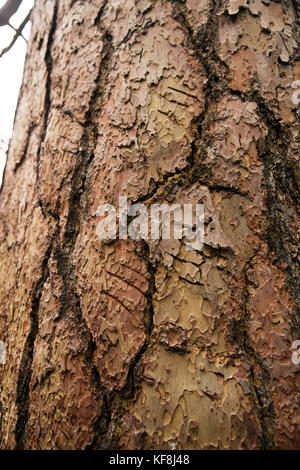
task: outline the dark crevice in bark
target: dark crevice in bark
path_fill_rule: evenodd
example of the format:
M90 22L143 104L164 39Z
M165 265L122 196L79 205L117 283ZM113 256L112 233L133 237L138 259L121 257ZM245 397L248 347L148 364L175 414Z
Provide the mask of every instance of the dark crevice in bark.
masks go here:
M77 0L72 0L70 6L70 11L74 5L75 4L79 1Z
M27 134L26 143L25 141L24 149L18 162L16 162L13 172L16 173L23 163L27 155L27 153L31 137L31 136L33 132L36 127L36 124L31 124L29 127Z
M257 91L242 92L228 88L230 93L236 95L243 101L251 101L257 103L257 115L265 125L268 131L267 135L259 140L257 146L258 154L264 166L264 183L267 194L266 205L268 210L267 219L268 223L265 238L270 249L269 256L272 262L278 265L283 263L287 265L285 270L286 278L286 287L293 297L295 306L291 314L291 330L294 338L298 340L300 333L300 266L297 257L299 242L296 231L291 228L295 222L295 215L300 213L300 192L297 180L298 164L296 160L289 157L289 151L293 146L293 153L297 155L300 139L299 132L297 137L293 138L290 125L281 123L272 110L270 110L264 99Z
M172 257L174 259L180 262L187 264L191 264L198 268L199 268L203 261L199 262L201 263L196 263L190 260L188 260L181 258L178 256L170 252L166 251L166 253Z
M295 339L299 339L300 331L300 276L299 261L297 258L299 244L295 227L295 220L293 214L292 206L288 196L283 189L284 184L280 177L280 172L287 174L287 170L282 162L277 167L277 176L266 163L265 170L268 192L267 205L269 214L268 218L267 239L271 254L272 259L275 264L282 262L287 265L285 270L287 277L286 284L295 301L295 308L291 313L292 329L292 333Z
M51 26L48 38L45 57L46 69L47 69L46 88L44 106L43 134L43 138L45 137L47 129L49 115L51 103L51 93L52 75L53 63L51 51L52 46L57 25L58 4L58 0L56 0L54 6L53 15L51 23Z
M182 276L178 276L179 279L184 281L191 285L202 286L206 285L203 283L205 282L196 281L192 281Z
M40 155L44 141L46 136L48 123L51 104L51 95L52 75L53 63L51 51L52 46L57 25L58 5L58 0L56 0L54 5L50 31L49 32L45 56L46 72L47 73L46 80L45 91L44 104L43 111L44 109L43 124L41 134L39 147L37 153L37 158L36 169L37 175L36 180L39 181L39 175ZM43 205L41 200L39 196L39 204L41 208L43 215L45 215Z
M204 87L205 101L205 108L203 113L204 117L208 111L210 103L219 96L223 95L226 88L226 76L229 71L229 66L219 57L215 47L216 42L216 38L218 34L218 18L217 13L219 2L214 0L210 0L209 9L209 13L207 23L202 26L195 33L189 22L185 3L177 0L168 0L174 6L173 11L173 17L181 26L186 35L187 41L187 45L193 52L198 59L206 74L207 78L207 82Z
M95 87L90 99L89 107L86 113L83 133L80 145L82 149L72 177L68 214L65 231L61 245L57 244L54 251L54 255L57 262L58 271L63 283L60 301L60 309L57 321L63 316L67 316L70 320L75 322L83 342L86 347L84 353L84 360L91 387L99 407L98 417L94 424L94 436L93 441L89 448L93 448L96 442L101 441L100 447L109 448L111 444L106 434L111 417L110 404L110 398L105 388L102 384L100 375L94 361L94 353L96 349L96 345L88 325L82 313L80 298L76 290L73 261L72 260L73 252L84 214L84 208L83 197L86 191L86 183L89 167L94 158L94 153L98 138L98 123L102 107L104 94L110 67L113 51L110 34L106 32L103 37L104 45L104 54L100 63L98 75L95 81Z
M286 284L295 301L295 307L291 313L291 329L295 340L300 336L299 311L300 301L299 264L297 257L297 246L299 246L296 231L290 228L295 220L293 210L299 213L300 201L299 187L296 181L294 163L285 156L293 141L289 125L282 125L269 108L257 90L241 92L230 87L228 75L229 69L228 65L219 58L214 46L218 28L216 14L217 2L211 1L209 18L206 24L195 34L188 22L184 3L174 0L169 0L174 6L174 16L188 36L188 44L198 58L206 73L208 80L205 90L205 108L202 114L202 125L208 117L208 113L211 105L227 93L238 96L242 101L254 101L258 107L256 112L268 129L268 135L258 143L258 153L264 164L265 187L267 191L268 227L265 237L270 249L270 257L273 263L283 262L287 264L286 273ZM245 310L243 320L239 328L243 325L240 343L248 358L251 365L251 382L256 404L262 427L262 448L271 448L275 447L274 412L272 402L267 390L272 390L272 381L270 373L252 348L247 331L247 314ZM202 172L211 180L209 170L202 165ZM245 292L244 307L247 303L247 286ZM260 377L265 377L259 385ZM296 151L297 142L294 146ZM218 189L218 184L214 187Z
M53 242L52 238L42 264L42 274L34 289L31 307L31 322L30 331L26 340L19 369L17 385L16 397L17 415L18 417L15 430L16 449L23 449L24 443L24 437L29 415L30 382L32 373L32 366L35 340L38 332L38 312L43 288L48 276L48 262L52 252ZM46 68L47 72L44 105L44 115L39 147L37 153L37 182L39 179L39 162L41 149L46 136L48 122L51 103L50 97L51 91L52 58L51 51L53 40L57 25L58 2L56 1L54 5L50 31L49 32L45 57ZM26 157L31 135L35 125L33 125L29 128L27 141L21 158L14 169L15 173ZM41 201L38 201L42 211L44 213Z
M226 82L226 75L229 71L229 66L219 58L214 48L215 38L218 28L215 1L211 0L208 21L196 34L193 30L187 19L186 8L185 3L177 0L168 0L173 6L173 17L179 23L186 35L187 45L193 52L198 59L207 77L207 82L204 88L205 101L204 102L204 109L199 116L195 117L192 122L192 127L194 135L194 140L191 145L191 152L187 160L186 166L181 170L177 170L174 172L165 173L161 179L156 182L152 182L152 187L146 195L141 196L138 200L133 202L133 204L142 203L149 203L153 202L162 196L164 197L168 194L177 186L184 186L196 183L202 184L212 190L222 191L243 196L248 195L237 187L224 185L221 181L216 181L212 174L212 169L206 164L201 163L209 145L204 143L202 136L202 128L206 120L209 116L209 109L212 102L230 90Z
M71 258L71 254L64 251L65 245L62 249L57 245L54 250L54 258L56 259L58 271L62 279L63 283L62 293L60 299L61 305L59 315L56 321L62 316L67 316L70 321L75 323L85 349L84 352L84 362L90 385L92 389L99 408L98 417L94 425L94 436L92 444L86 448L93 448L94 442L100 440L101 444L105 449L111 446L106 437L107 429L110 422L111 415L110 406L110 398L105 388L102 384L100 375L94 361L94 353L96 349L96 345L88 325L82 313L80 298L76 291L76 287L74 284L74 276Z
M105 0L102 5L98 12L98 13L94 21L94 24L95 26L100 24L101 19L104 11L108 2L108 0Z
M150 254L149 247L145 240L141 240L136 246L137 252L140 257L145 260L147 268L148 278L148 287L146 295L147 302L144 313L144 321L145 341L144 343L130 364L126 382L121 392L126 399L133 399L136 394L140 380L141 368L140 370L142 356L144 355L147 350L150 343L151 334L153 329L153 317L154 313L153 302L153 297L156 291L155 280L156 267L155 266L150 259Z
M57 249L57 256L59 260L59 271L66 284L68 284L68 279L72 279L73 270L72 261L72 254L80 228L83 210L82 200L86 187L86 181L89 167L94 158L94 152L98 138L98 122L103 100L103 95L109 71L109 65L112 54L112 49L108 32L104 37L106 48L105 52L100 64L98 76L95 82L95 87L90 99L89 107L85 116L84 130L82 136L80 144L81 152L75 169L72 176L68 215L61 249ZM64 294L62 298L61 315L65 310ZM66 302L69 298L66 293Z
M183 169L173 172L165 173L161 179L155 182L152 189L146 194L142 196L137 200L132 203L133 204L143 203L148 204L152 203L160 199L165 197L172 192L175 188L180 187L190 186L195 183L199 183L211 190L219 191L223 191L230 194L237 194L243 196L247 196L247 193L242 191L237 187L224 185L220 182L215 180L212 174L212 169L206 164L202 163L203 158L206 154L207 145L205 145L201 137L201 123L204 118L204 113L201 113L201 115L193 119L192 123L192 127L194 134L194 140L191 144L191 152L187 159L187 164Z
M86 112L84 128L80 146L83 149L79 160L74 171L71 184L71 193L70 197L68 218L66 226L65 237L65 243L74 245L80 226L80 217L82 196L84 192L88 169L94 157L94 152L98 138L98 122L102 106L105 88L109 71L109 65L111 61L113 50L110 33L106 32L103 37L104 45L104 55L100 63L98 76L96 80L96 85L91 97L88 111Z
M148 277L148 289L146 295L147 301L144 313L144 322L145 340L142 346L130 363L125 383L121 390L109 392L105 394L105 402L110 404L109 410L111 414L107 420L107 413L103 416L99 414L99 419L96 424L97 427L94 440L89 449L119 449L119 434L120 424L124 415L128 410L128 403L135 398L140 388L143 375L143 369L142 358L149 348L151 336L153 328L153 317L154 313L153 302L153 297L156 291L155 280L156 267L150 259L149 245L143 240L136 243L136 253L146 262ZM103 420L106 425L106 427L103 426Z
M92 372L92 380L94 383L94 388L96 392L96 397L98 405L98 416L94 424L94 436L90 445L86 446L85 450L91 450L95 449L104 450L110 450L116 448L114 438L109 436L109 427L112 418L111 399L111 395L102 384L100 374L94 364L94 352L96 348L95 342L91 340L89 347L88 365Z
M250 388L261 427L260 445L262 450L270 450L275 448L275 435L276 423L273 403L272 398L272 378L270 373L259 354L257 354L251 343L248 331L248 326L251 319L250 305L251 289L251 284L246 273L255 263L255 255L250 259L246 264L243 270L244 284L241 301L242 307L242 314L240 319L231 321L231 341L239 346L246 356L249 367L249 376Z
M297 224L295 216L300 213L300 192L295 173L297 162L292 160L287 153L292 145L295 156L300 143L293 139L289 125L282 125L265 105L260 97L256 101L259 107L259 112L268 129L268 135L259 141L258 153L264 165L264 174L267 197L266 203L268 211L267 219L268 223L267 227L266 238L270 251L270 257L273 263L279 265L285 263L286 285L295 302L294 310L290 312L291 318L291 330L294 338L298 340L300 333L300 264L297 256L299 244L299 238L296 228Z
M32 299L30 319L31 323L30 330L26 340L19 368L16 393L17 419L15 430L16 449L23 449L25 432L29 414L30 396L30 382L32 374L32 366L35 340L38 332L38 315L39 307L44 285L49 275L48 262L52 252L53 243L53 239L51 239L49 246L42 261L41 274L39 279L35 286Z
M230 89L230 91L244 101L254 101L257 105L257 113L261 120L266 126L268 132L266 136L260 139L257 146L258 154L264 165L264 182L267 194L266 205L268 210L267 217L267 229L265 235L269 248L269 259L282 270L282 263L286 266L284 270L286 277L286 287L293 297L295 304L294 308L290 313L291 334L296 340L300 337L300 268L297 256L299 241L297 234L295 216L299 214L300 204L300 193L295 174L297 162L290 158L289 151L292 146L295 156L299 145L299 134L294 140L289 124L282 124L257 90L242 92ZM262 442L264 446L276 446L275 434L272 430L275 421L273 407L269 416L259 389L257 389L258 401L264 434ZM271 377L264 365L265 383L269 382L268 390L272 389ZM255 358L255 352L250 346L246 335L246 345L248 350L249 358ZM253 385L256 381L256 371L258 367L254 364L251 369Z
M226 74L229 70L228 66L219 58L214 48L215 38L218 28L217 19L214 2L211 2L208 22L195 34L187 19L185 3L174 0L168 0L173 6L173 17L180 25L185 33L187 40L187 46L191 49L198 59L203 68L207 77L207 82L204 89L205 100L204 103L204 109L201 114L193 119L191 128L192 127L194 135L194 140L191 145L191 151L190 155L187 159L187 164L183 170L178 170L174 172L165 173L161 179L153 184L153 188L145 195L141 197L133 203L151 202L156 199L157 195L166 195L177 185L181 186L190 185L197 182L206 186L211 190L224 191L234 194L246 196L238 187L223 185L221 181L216 181L213 176L211 168L206 164L201 163L206 152L207 145L202 137L202 128L209 114L210 104L220 96L222 96L228 89L225 78Z
M293 208L299 215L300 203L300 196L299 185L296 180L296 163L286 158L287 151L291 146L293 141L289 124L283 125L269 108L264 99L257 90L243 92L231 89L227 75L229 71L229 66L220 59L214 47L215 39L218 29L216 14L218 2L211 0L209 17L207 23L195 34L188 22L184 3L176 0L169 0L174 6L174 17L182 26L188 37L188 44L195 52L207 75L208 80L205 90L205 108L202 114L203 123L207 116L210 104L224 94L229 93L237 96L243 101L253 101L258 105L257 113L265 124L268 130L267 136L258 142L258 153L264 164L265 185L267 190L268 226L266 236L266 240L270 249L270 256L273 263L283 262L287 264L286 273L287 278L286 284L295 301L295 307L291 313L291 325L292 333L295 339L299 338L300 332L300 275L299 262L297 258L297 248L299 244L296 232L290 228L295 221L293 215ZM211 181L210 170L199 162L200 174L205 175L207 180ZM299 142L294 141L294 148L295 154ZM293 2L296 11L300 9L297 2ZM219 184L221 190L226 190L223 186ZM299 29L297 25L296 30L298 37ZM213 189L214 185L206 184ZM219 189L217 184L214 189Z

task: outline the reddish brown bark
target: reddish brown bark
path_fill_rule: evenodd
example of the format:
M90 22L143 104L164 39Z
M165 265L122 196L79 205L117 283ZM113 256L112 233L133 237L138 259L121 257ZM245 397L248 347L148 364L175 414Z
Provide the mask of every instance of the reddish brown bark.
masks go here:
M299 366L291 361L293 340L300 339L299 308L299 106L292 103L292 83L300 78L298 47L299 23L298 5L288 0L279 2L236 0L219 1L115 0L70 1L41 0L36 2L23 80L0 198L0 337L7 345L7 363L0 366L1 448L52 449L248 449L271 448L296 449L299 445ZM126 195L130 202L157 203L205 203L206 235L203 251L188 251L182 241L149 241L117 240L109 243L98 240L96 208L103 202L118 205L118 196Z

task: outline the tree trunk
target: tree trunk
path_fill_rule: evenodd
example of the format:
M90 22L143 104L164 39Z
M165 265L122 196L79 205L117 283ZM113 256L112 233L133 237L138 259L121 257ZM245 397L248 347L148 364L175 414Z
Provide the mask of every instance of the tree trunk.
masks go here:
M32 16L32 31L0 198L0 338L6 344L6 363L0 366L1 449L246 449L273 448L296 449L300 444L299 364L292 360L293 342L299 339L299 228L299 107L294 101L292 83L300 79L298 1L200 0L71 0L37 0ZM104 202L118 206L119 196L127 196L129 203L205 203L205 237L203 250L188 250L182 240L100 240L97 235L97 207Z

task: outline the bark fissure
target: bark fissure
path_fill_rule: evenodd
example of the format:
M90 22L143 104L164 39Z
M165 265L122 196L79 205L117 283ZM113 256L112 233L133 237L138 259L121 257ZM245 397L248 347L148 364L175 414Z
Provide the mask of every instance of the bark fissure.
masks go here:
M290 312L291 316L294 337L298 338L300 332L298 307L300 298L299 279L299 264L296 257L291 260L291 253L297 253L296 247L299 242L289 228L286 218L287 211L282 204L292 205L299 212L300 195L292 169L285 165L286 148L291 140L288 125L283 126L268 108L263 98L258 91L241 92L230 87L228 75L229 69L228 65L220 60L214 48L214 37L218 28L216 17L216 4L212 0L210 4L210 16L206 26L195 35L186 17L185 3L170 0L174 5L174 17L186 32L191 47L200 61L206 72L208 80L205 90L205 107L202 117L202 126L209 113L210 104L219 97L227 93L238 96L242 101L254 101L258 107L258 114L266 125L268 132L267 136L261 139L258 145L259 155L264 164L265 182L267 191L268 225L266 236L273 262L282 261L288 262L286 286L295 299L296 305L294 312ZM239 325L240 333L238 342L248 358L250 369L250 380L254 399L262 429L261 448L266 449L271 449L275 447L275 426L274 409L271 397L272 377L266 366L257 354L251 344L247 329L247 325L250 319L247 307L249 294L247 283L243 293L243 316ZM218 183L206 185L211 189L235 191ZM279 194L284 196L284 203L280 199ZM236 190L237 194L246 195ZM203 169L206 174L208 169Z
M139 380L138 375L138 367L142 357L150 344L150 340L153 329L153 318L154 314L153 297L156 291L155 281L156 267L151 261L149 247L145 240L142 240L140 244L137 245L137 251L146 262L148 277L148 287L146 295L146 299L147 301L144 313L144 319L145 341L133 360L130 365L126 383L122 391L128 399L133 399L137 390Z
M161 196L165 196L176 186L185 186L195 182L200 182L211 190L222 191L243 196L248 196L238 188L224 185L218 181L213 181L210 169L201 163L202 157L206 150L202 137L202 127L209 115L211 103L225 93L231 93L239 95L243 100L252 99L261 106L261 98L248 94L234 93L225 77L229 67L218 58L213 46L217 27L217 20L213 1L210 7L210 17L207 25L196 37L184 14L184 7L182 3L175 2L175 17L187 33L188 41L206 72L208 80L205 90L205 105L203 113L193 120L192 126L195 138L192 144L191 153L187 160L187 164L185 168L172 173L166 173L161 180L156 183L149 193L138 199L135 203L143 202L150 204ZM262 429L261 448L266 449L271 449L275 447L274 416L274 410L270 392L271 386L271 375L264 363L251 345L248 333L249 313L248 308L249 292L246 284L243 294L243 316L239 325L240 335L239 343L247 358L250 366L250 383L253 397ZM139 389L140 380L142 376L141 361L150 344L150 339L153 328L153 295L155 291L155 269L149 259L149 247L144 243L144 255L147 260L149 283L144 321L146 336L145 342L130 364L125 385L120 392L110 393L110 402L115 411L113 420L117 420L126 410L128 401L134 399ZM97 448L102 445L99 439L94 442L93 446ZM115 430L114 442L116 442L118 434ZM195 285L202 285L201 283L190 282ZM247 269L245 268L245 277Z
M94 21L94 25L99 25L103 14L106 7L108 3L108 0L105 0L102 5L98 12L98 13Z
M146 261L148 277L148 288L146 294L147 301L144 312L144 321L145 341L135 356L130 362L125 384L119 391L109 391L104 388L102 390L104 401L107 405L104 415L100 414L95 424L95 435L92 443L87 449L109 449L118 448L119 444L120 423L124 415L128 410L128 403L136 397L141 385L143 377L143 371L142 358L147 351L150 344L150 340L153 329L153 318L154 314L153 297L156 291L155 280L156 267L150 259L149 245L143 240L136 243L136 253ZM106 428L103 424L105 420Z
M225 185L213 179L211 170L208 166L202 163L203 157L206 152L207 146L205 146L201 138L201 125L196 125L204 119L204 115L202 112L201 115L193 120L194 136L194 140L191 145L191 152L187 160L186 166L181 170L170 173L165 173L162 179L156 182L150 192L136 200L131 204L145 203L147 206L162 197L166 197L176 186L186 187L195 183L199 183L211 190L222 191L232 194L237 194L243 196L247 196L247 193L242 191L237 187Z
M39 182L40 158L41 150L46 137L50 111L51 105L51 95L52 73L53 63L51 51L57 26L58 4L58 0L56 0L54 4L50 30L49 33L47 43L45 56L46 74L45 96L44 99L44 114L39 147L37 151L36 172L36 181ZM39 196L39 204L44 215L45 215L43 204ZM38 192L39 195L39 189Z
M47 73L46 82L46 88L44 106L44 110L43 131L42 135L43 137L42 141L46 135L51 103L51 91L52 77L53 61L51 51L52 46L57 26L58 4L58 0L56 0L54 6L52 19L51 23L51 27L49 33L46 50L45 59Z
M27 138L25 144L24 149L18 162L16 162L13 172L16 173L18 169L22 166L23 163L26 158L30 142L31 137L33 132L36 127L36 125L35 124L31 124L29 127L27 134Z
M295 179L294 169L291 162L286 161L286 151L291 141L290 131L288 126L282 126L278 121L266 108L261 102L260 105L260 112L268 128L268 133L266 137L261 140L259 147L259 154L264 164L264 171L267 194L268 223L266 237L270 251L270 257L275 264L286 263L286 285L295 301L294 311L290 312L292 324L292 333L296 340L300 336L300 266L297 257L299 242L296 231L292 230L294 219L294 210L299 214L300 204L300 191Z
M38 316L39 307L44 285L49 275L48 262L52 253L53 243L53 238L51 240L42 262L40 277L34 289L31 306L30 320L31 322L30 331L27 337L23 351L18 374L16 395L17 415L18 417L15 430L16 449L23 449L23 442L26 425L28 421L30 400L30 384L32 373L32 366L35 340L38 332L38 327L39 323Z
M251 284L248 279L247 274L248 270L254 266L256 255L253 255L246 264L243 270L244 282L244 288L242 292L242 315L240 320L233 322L233 341L238 344L247 358L250 369L250 384L254 402L260 422L262 434L261 437L261 450L270 450L275 448L275 424L274 407L272 399L272 377L267 367L264 363L262 359L252 346L248 331L248 327L251 317L249 302L251 295Z
M99 72L96 81L96 86L92 94L88 110L86 114L83 134L80 146L83 149L80 158L73 174L71 185L71 191L68 218L64 237L66 245L74 246L80 226L80 213L82 209L80 205L85 188L86 179L89 167L94 158L94 152L98 137L98 122L102 106L103 99L103 95L109 71L109 66L113 52L110 33L106 32L103 37L105 51L99 67Z
M98 417L94 424L94 435L93 442L89 447L93 447L95 441L99 439L104 442L105 447L111 445L106 440L105 436L110 420L111 413L108 394L101 382L101 378L94 361L94 353L96 346L93 336L82 313L80 298L77 292L74 277L74 268L72 260L72 256L84 212L82 203L86 190L86 182L88 169L94 158L94 153L98 138L98 122L102 108L104 94L113 52L110 33L106 32L103 37L104 43L104 54L100 62L98 75L95 81L95 87L90 99L89 106L85 116L84 128L80 145L82 149L80 156L72 177L68 216L62 244L55 247L54 255L57 262L58 271L63 281L63 286L60 301L61 305L57 322L62 316L66 316L75 322L84 344L88 344L83 357L86 365L91 386L99 407Z

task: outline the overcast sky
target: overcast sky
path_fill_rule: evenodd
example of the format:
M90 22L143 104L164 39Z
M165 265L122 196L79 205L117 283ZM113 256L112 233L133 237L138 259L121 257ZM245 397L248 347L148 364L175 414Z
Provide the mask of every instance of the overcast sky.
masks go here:
M19 37L12 49L3 56L0 60L0 182L1 184L2 174L6 156L2 148L1 141L3 139L7 142L11 136L14 117L19 91L22 79L23 68L26 51L27 46L23 38ZM21 5L19 9L11 19L11 23L14 27L18 27L27 14L34 2L33 0L26 0ZM0 27L0 51L9 44L15 33L13 29L8 26ZM23 31L24 36L28 38L30 30L30 23L28 23ZM0 9L6 2L6 0L0 0Z

